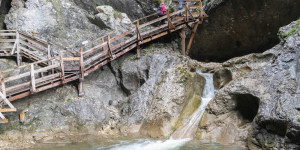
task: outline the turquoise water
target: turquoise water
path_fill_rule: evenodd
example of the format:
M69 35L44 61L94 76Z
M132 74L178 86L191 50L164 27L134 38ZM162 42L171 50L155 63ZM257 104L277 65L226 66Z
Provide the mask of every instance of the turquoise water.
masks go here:
M52 143L46 144L38 144L38 147L34 148L36 150L54 150L52 149L59 150L243 150L243 148L235 146L225 145L220 144L212 142L209 142L194 140L185 139L181 140L162 140L140 139L133 139L131 140L102 140L104 141L91 140L83 143L59 144Z

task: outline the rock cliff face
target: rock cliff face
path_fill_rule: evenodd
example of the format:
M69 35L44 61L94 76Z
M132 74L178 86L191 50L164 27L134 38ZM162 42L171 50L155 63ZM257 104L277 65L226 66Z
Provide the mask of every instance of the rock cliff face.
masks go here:
M274 46L280 42L276 34L279 28L299 18L300 14L299 8L300 4L300 0L272 0L274 1L265 0L205 0L205 10L210 17L199 27L191 51L190 56L195 59L199 60L222 61L235 57L255 52L262 52Z
M81 98L78 97L76 87L71 84L55 89L53 89L34 95L13 103L18 108L19 112L24 109L28 109L25 123L19 123L19 119L16 113L7 114L10 123L0 126L1 139L0 148L25 148L36 142L47 142L55 139L56 134L86 133L100 135L124 135L132 133L140 133L143 135L153 137L167 137L172 133L183 108L189 101L196 100L193 96L200 97L204 84L204 79L194 72L190 72L190 68L188 64L195 64L197 63L180 56L180 54L172 50L163 48L172 46L161 45L157 45L144 50L140 59L136 60L136 56L132 54L128 54L106 66L87 77L84 82L85 96ZM21 142L15 142L16 138Z
M279 35L284 37L279 44L264 53L248 55L230 60L222 64L216 65L213 71L219 76L232 76L232 80L220 90L214 99L209 105L200 126L199 136L203 139L213 140L218 142L230 144L247 142L250 149L300 149L299 139L300 133L300 122L299 118L300 114L299 108L300 104L299 95L299 83L300 35L300 19L281 29ZM226 72L222 71L224 75L220 74L220 70L227 70ZM234 134L236 136L229 136Z
M45 142L53 140L57 134L85 133L101 135L126 135L130 133L138 133L151 137L167 137L181 124L184 117L192 113L198 107L205 80L195 73L196 69L214 73L214 85L219 91L208 107L199 128L198 138L229 144L247 145L251 149L299 149L300 130L299 77L300 24L299 20L281 29L278 35L276 33L279 27L300 16L298 6L300 5L298 0L252 1L224 0L206 0L205 9L209 11L210 19L199 28L191 55L195 59L226 60L235 56L271 49L264 52L231 59L223 63L200 63L180 55L173 45L151 45L144 49L141 59L137 60L135 55L130 53L118 59L87 77L84 82L85 92L85 97L78 99L76 87L71 84L34 95L13 103L19 110L28 109L26 121L23 125L19 121L18 116L14 113L8 114L9 124L0 125L0 149L9 147L20 148L25 148L37 142ZM77 0L12 0L12 7L5 20L6 27L10 29L17 29L38 34L40 36L74 47L76 42L102 35L113 29L125 28L130 19L121 12L126 12L132 20L150 13L157 1L151 0ZM0 70L4 70L15 66L14 61L0 58ZM3 12L2 6L7 5L6 1L1 2L1 14L5 14L7 10ZM96 5L109 5L113 6L102 6L96 9ZM281 43L272 48L277 42Z

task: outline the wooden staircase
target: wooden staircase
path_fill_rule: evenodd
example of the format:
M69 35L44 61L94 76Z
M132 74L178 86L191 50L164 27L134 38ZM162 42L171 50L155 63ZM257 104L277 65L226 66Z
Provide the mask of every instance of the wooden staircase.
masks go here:
M79 97L84 95L82 82L83 83L85 77L100 67L121 56L131 50L136 48L138 59L140 55L140 46L144 44L176 31L181 31L182 43L182 54L185 55L189 52L194 36L199 24L201 24L204 18L208 17L203 10L201 0L185 0L184 9L178 10L178 5L168 9L168 13L164 16L158 17L156 13L134 21L130 24L132 28L124 32L114 31L106 35L86 44L80 48L74 49L71 51L57 44L50 43L34 36L22 32L11 30L0 31L0 57L12 56L16 57L17 61L18 67L0 72L0 120L1 123L6 123L7 120L2 113L16 111L16 109L10 102L63 84L78 80ZM190 29L192 34L186 50L185 45L185 36L186 29ZM33 63L21 66L22 58L26 58L32 61ZM164 19L167 23L160 24ZM173 0L177 4L180 0ZM6 104L10 108L3 108ZM14 72L21 72L15 75Z

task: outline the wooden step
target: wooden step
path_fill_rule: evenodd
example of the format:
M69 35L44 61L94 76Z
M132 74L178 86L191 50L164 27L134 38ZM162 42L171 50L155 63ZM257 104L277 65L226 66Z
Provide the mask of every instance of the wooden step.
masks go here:
M0 112L16 112L18 110L15 108L5 108L7 109L3 108L5 109L0 109Z
M7 123L8 123L8 119L3 119L5 120L1 119L0 120L0 124Z

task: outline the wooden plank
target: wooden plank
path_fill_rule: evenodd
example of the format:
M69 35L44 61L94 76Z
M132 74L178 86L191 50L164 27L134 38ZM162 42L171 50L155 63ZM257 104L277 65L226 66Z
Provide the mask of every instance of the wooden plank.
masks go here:
M16 40L17 39L0 39L0 43L14 43Z
M26 42L22 40L20 40L20 42L23 46L24 45L28 47L34 51L38 51L44 53L42 54L46 54L47 50L47 48L45 47L41 47L43 48L37 47L37 46L32 44L28 42Z
M35 69L34 73L47 72L47 71L52 69L57 68L61 65L59 64L52 64L54 65L44 67L36 70Z
M9 108L7 109L0 109L0 111L1 113L6 112L14 112L18 110L15 108Z
M133 28L129 30L122 34L111 39L111 42L117 41L118 40L133 32L134 32L135 29Z
M83 55L85 56L91 53L92 53L97 50L106 46L107 44L107 42L103 43L92 48L84 52Z
M5 45L3 46L4 45L0 46L0 49L12 49L13 47L13 45Z
M14 33L0 33L0 36L16 36L16 34Z
M4 81L7 82L8 82L19 79L29 76L30 76L30 72L25 72L27 73L24 73L17 75L5 78Z
M80 61L81 60L80 57L64 57L63 60L66 61Z
M31 65L32 64L29 64L25 65L15 68L3 71L3 73L11 72L16 70L25 68ZM56 58L53 57L51 58L46 60L42 60L32 63L33 64L38 64L53 60Z

